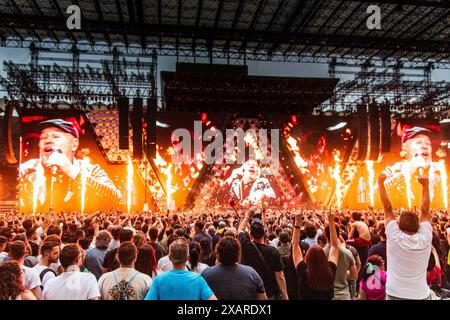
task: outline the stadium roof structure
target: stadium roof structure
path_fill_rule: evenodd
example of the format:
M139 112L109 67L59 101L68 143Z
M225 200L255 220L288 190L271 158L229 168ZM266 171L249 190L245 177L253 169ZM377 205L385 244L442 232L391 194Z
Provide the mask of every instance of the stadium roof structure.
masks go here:
M110 52L114 46L126 54L146 55L155 50L161 55L174 55L178 57L239 59L277 61L324 62L352 59L357 62L369 59L382 61L399 60L416 63L434 63L444 67L450 65L450 0L406 0L402 1L348 0L157 0L2 0L0 4L0 45L6 47L22 47L34 42L41 49L68 50L74 45L86 52ZM69 15L65 10L71 5L78 5L82 11L81 30L67 30L66 20ZM382 17L381 30L369 30L366 25L368 16L367 7L373 4L380 5Z

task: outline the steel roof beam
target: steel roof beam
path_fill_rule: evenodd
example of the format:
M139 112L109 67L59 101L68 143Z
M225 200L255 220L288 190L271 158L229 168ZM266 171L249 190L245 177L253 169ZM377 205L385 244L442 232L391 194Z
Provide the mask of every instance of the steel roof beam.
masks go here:
M267 31L269 31L272 27L275 21L278 19L283 7L285 6L286 0L281 0L278 5L271 19L265 29ZM256 54L259 50L261 46L261 43L259 43L255 48L253 52L253 54Z
M245 0L240 0L234 17L233 20L230 32L231 33L234 31L242 13ZM224 49L229 50L230 44L230 36L227 40L227 41L224 46Z
M298 16L305 8L308 1L304 0L297 2L297 5L293 12L290 16L287 22L284 26L282 30L282 32L288 32L294 23L295 20ZM272 46L268 52L271 53L274 52L279 45L280 44L279 42L275 42Z
M248 29L250 31L254 30L254 27L260 16L263 8L264 8L268 0L260 0L258 4L257 10L256 10L254 15L253 16L251 23ZM246 37L244 41L243 41L239 51L242 52L244 52L244 56L245 55L247 47L248 40Z
M115 0L115 3L118 16L119 20L119 22L123 24L124 22L124 20L121 6L120 1L121 0ZM129 46L127 34L126 33L124 29L123 33L123 37L125 46L127 47Z

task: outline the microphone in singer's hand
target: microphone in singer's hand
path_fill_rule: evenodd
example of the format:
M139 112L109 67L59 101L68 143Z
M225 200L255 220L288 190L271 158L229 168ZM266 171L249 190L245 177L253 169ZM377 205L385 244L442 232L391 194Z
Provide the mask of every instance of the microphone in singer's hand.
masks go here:
M51 171L52 175L56 175L58 168L58 166L54 165L51 167ZM57 153L62 153L62 150L58 148L51 148L52 153L56 152Z
M423 176L424 169L421 167L419 167L419 175L422 176Z
M420 177L421 175L422 177L424 173L424 169L426 165L426 162L424 158L421 154L416 154L415 156L416 162L418 169Z

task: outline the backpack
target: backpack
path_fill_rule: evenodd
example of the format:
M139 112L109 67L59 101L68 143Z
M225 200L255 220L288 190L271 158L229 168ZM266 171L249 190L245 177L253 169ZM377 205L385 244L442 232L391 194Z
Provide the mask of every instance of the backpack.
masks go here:
M127 281L124 287L121 287L120 283L116 275L116 271L113 271L113 275L116 285L118 291L118 295L115 300L128 300L128 295L127 290L129 286L134 279L140 272L138 271Z
M55 276L56 278L57 274L54 270L49 267L45 268L47 269L42 270L40 274L39 273L39 277L41 281L41 282L42 283L44 276L49 272L53 273ZM42 289L43 291L43 286L41 283L41 291Z
M24 266L31 268L32 268L38 264L39 262L38 258L34 256L29 255L25 258L24 262Z

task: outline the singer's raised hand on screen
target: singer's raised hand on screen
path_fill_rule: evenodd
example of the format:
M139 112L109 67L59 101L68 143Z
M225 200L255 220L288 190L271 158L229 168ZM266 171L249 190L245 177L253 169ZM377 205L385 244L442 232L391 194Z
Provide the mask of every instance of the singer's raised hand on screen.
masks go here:
M417 177L419 183L423 186L425 186L429 184L429 177L425 175L420 175L422 176L418 176L418 179Z
M48 158L47 162L47 166L51 168L56 167L60 170L65 174L70 176L71 178L75 178L76 176L73 169L73 165L68 158L64 153L52 152Z

